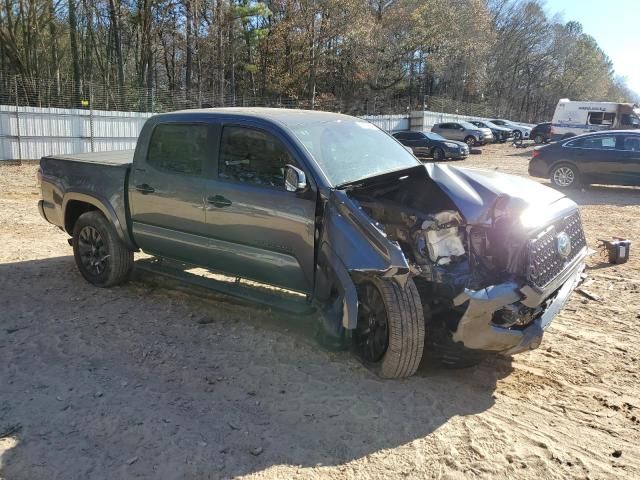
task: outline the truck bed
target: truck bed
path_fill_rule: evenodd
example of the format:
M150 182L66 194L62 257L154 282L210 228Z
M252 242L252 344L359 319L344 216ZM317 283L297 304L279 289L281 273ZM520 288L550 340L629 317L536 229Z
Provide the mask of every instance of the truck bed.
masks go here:
M129 150L114 151L102 152L70 154L51 155L44 158L48 159L63 160L68 160L78 162L98 164L113 166L130 166L133 161L133 157L135 150Z
M112 222L123 241L132 248L134 247L127 230L127 184L129 172L132 166L134 150L106 152L52 155L43 157L40 162L42 198L39 204L40 213L47 221L64 229L71 235L72 231L65 222L65 212L71 211L74 216L82 213L88 204L98 209ZM66 206L72 201L71 210Z

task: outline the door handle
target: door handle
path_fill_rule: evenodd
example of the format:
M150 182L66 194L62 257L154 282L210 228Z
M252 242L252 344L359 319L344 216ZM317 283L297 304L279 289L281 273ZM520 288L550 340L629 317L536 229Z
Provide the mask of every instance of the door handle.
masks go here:
M222 208L224 207L231 206L232 202L228 199L220 195L214 195L216 196L211 196L207 197L207 202L218 208Z
M136 185L136 190L143 194L149 194L155 192L155 189L147 184L139 184L141 185Z

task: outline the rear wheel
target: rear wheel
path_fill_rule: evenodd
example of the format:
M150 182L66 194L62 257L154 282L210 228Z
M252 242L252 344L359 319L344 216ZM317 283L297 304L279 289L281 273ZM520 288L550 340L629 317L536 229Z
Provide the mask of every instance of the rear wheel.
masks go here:
M438 147L433 150L433 157L434 161L440 161L444 159L445 158L444 151L440 148Z
M128 279L133 267L133 252L126 247L120 239L111 223L99 211L90 211L81 215L75 223L73 233L73 248L75 261L80 272L87 281L99 287L110 287L124 282Z
M475 137L474 137L470 135L464 139L464 141L467 145L471 147L475 145L476 141Z
M534 138L535 145L536 144L542 144L544 141L544 139L542 135L541 134L537 134Z
M572 165L564 163L558 165L553 168L550 175L550 179L554 186L564 189L578 186L579 180L577 169Z
M358 285L358 295L359 299L357 328L353 333L353 345L366 367L382 378L401 378L411 376L417 370L423 355L425 331L423 312L419 294L413 281L410 279L404 289L393 281L374 278L364 281Z

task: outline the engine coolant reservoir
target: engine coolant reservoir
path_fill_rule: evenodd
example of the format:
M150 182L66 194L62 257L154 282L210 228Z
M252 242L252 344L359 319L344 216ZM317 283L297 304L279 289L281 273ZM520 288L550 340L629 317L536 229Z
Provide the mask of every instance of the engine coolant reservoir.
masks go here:
M428 220L423 223L422 228L426 231L428 252L431 260L436 263L442 265L450 263L452 257L460 256L465 254L465 250L463 242L459 233L460 217L458 213L453 211L444 211L434 216L434 221Z

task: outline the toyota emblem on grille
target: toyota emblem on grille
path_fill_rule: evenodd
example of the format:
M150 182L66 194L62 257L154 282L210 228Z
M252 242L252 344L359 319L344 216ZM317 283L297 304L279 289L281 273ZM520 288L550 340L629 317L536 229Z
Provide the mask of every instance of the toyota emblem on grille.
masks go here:
M556 246L558 254L563 258L567 258L570 254L572 250L571 240L568 234L562 231L556 238Z

